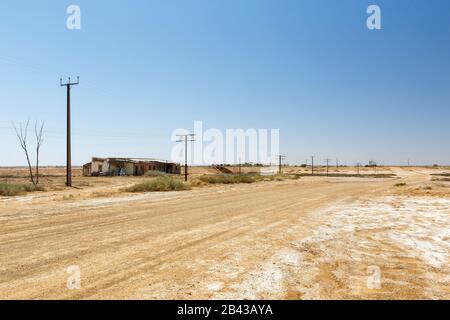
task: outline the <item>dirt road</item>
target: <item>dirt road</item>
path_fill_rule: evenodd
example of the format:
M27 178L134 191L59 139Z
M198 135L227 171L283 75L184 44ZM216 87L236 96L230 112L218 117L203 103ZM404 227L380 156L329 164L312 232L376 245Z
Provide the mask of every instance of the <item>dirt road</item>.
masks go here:
M134 196L66 201L28 196L0 201L0 298L55 299L156 299L265 298L269 299L366 298L450 298L448 286L450 277L448 254L443 253L448 234L442 233L443 241L428 249L440 252L441 256L428 262L422 255L409 253L408 245L387 233L409 234L407 229L397 230L391 225L393 216L384 208L378 217L370 208L377 199L390 196L394 180L345 180L303 179L298 181L267 182L250 185L218 186L177 193L154 193ZM449 219L448 203L443 203L438 209L433 232L448 229ZM424 179L420 174L404 178L419 182ZM399 200L392 197L393 214L400 219L395 210ZM405 227L417 217L409 217L399 225ZM80 289L75 288L79 269ZM431 225L422 221L425 229Z

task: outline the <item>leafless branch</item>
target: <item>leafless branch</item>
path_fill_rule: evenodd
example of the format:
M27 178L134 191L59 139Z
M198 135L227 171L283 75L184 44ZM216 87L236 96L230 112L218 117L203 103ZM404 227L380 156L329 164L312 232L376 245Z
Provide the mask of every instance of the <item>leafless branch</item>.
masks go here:
M27 137L28 133L29 119L26 124L25 128L24 129L21 122L19 128L19 130L13 122L13 126L19 141L22 149L24 150L26 157L29 169L29 173L31 181L34 185L36 185L36 181L35 181L32 169L28 150L27 145Z

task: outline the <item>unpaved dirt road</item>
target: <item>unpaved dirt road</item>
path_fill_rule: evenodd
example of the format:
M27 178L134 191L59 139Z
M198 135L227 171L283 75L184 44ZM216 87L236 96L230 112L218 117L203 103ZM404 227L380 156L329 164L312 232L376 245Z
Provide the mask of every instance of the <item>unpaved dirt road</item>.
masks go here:
M330 179L306 178L298 181L264 182L251 185L217 186L176 193L156 193L106 198L63 201L40 195L0 200L0 299L178 299L253 298L276 299L373 299L450 298L449 286L450 276L448 251L450 214L448 202L426 198L417 207L405 197L392 194L396 180ZM403 172L403 181L419 184L428 179L426 174Z

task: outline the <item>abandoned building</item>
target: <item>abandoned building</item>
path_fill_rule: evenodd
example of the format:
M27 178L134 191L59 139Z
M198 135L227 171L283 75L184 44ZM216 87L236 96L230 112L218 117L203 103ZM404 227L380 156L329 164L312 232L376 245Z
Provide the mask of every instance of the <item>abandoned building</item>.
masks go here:
M83 176L99 176L103 175L108 176L119 176L123 175L132 176L141 176L150 171L158 171L170 174L181 174L181 168L180 164L167 161L143 158L103 158L93 157L91 162L83 165Z

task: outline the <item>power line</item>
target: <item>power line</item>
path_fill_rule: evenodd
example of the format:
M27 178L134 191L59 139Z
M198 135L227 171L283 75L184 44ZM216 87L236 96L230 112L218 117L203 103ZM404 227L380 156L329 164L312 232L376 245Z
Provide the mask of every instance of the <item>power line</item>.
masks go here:
M193 142L196 140L192 137L195 137L195 134L186 134L182 135L176 135L181 139L176 142L184 142L185 144L185 180L187 183L188 179L188 167L187 163L188 159L187 152L187 148L188 142Z
M67 133L66 166L66 184L68 187L72 187L72 179L71 166L72 168L71 159L71 114L70 97L71 87L75 85L79 85L79 77L77 77L77 82L72 83L70 76L67 83L63 83L62 79L60 79L60 86L65 86L67 89Z

